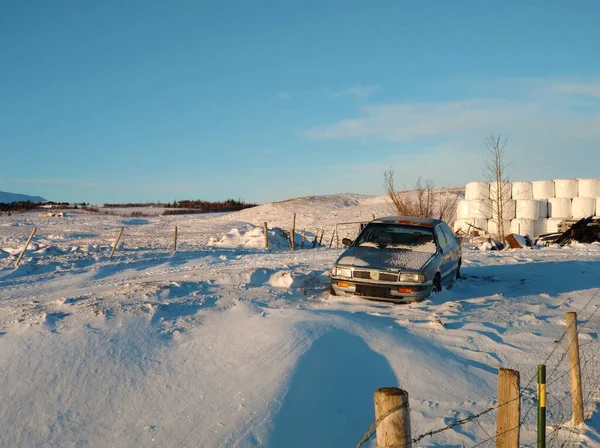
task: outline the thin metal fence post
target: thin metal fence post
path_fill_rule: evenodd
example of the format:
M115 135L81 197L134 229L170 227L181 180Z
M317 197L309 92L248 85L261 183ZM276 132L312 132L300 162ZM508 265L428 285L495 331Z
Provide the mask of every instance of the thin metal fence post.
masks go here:
M546 444L546 365L538 365L538 371L537 390L538 400L537 443L537 448L545 448Z

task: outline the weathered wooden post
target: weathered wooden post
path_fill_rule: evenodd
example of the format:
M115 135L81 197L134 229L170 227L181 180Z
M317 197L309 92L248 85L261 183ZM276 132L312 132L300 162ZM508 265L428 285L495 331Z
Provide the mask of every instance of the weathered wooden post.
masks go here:
M319 241L319 245L322 245L322 241L324 236L325 229L322 229L321 234Z
M293 216L293 222L290 237L290 247L291 251L294 251L295 247L294 248L295 240L294 242L295 233L295 229L296 213L294 213Z
M121 237L124 230L123 226L122 228L121 228L116 241L113 247L109 258L112 259L112 258L117 247L119 243Z
M577 312L566 312L566 320L568 335L568 346L570 365L570 374L572 397L573 423L576 427L584 423L584 414L582 393L581 372L577 324Z
M37 228L34 228L31 233L27 241L18 258L15 265L17 268L25 252L32 240L37 230Z
M379 389L374 393L375 416L376 422L379 422L376 428L376 444L378 448L402 448L411 446L411 430L409 408L409 397L407 392L398 388L389 387Z
M268 250L269 248L268 231L268 227L267 222L264 222L263 226L264 240L265 249Z
M520 419L520 375L518 371L514 370L501 368L498 372L498 407L497 420L496 443L496 448L519 448Z
M375 215L373 212L372 216L372 220L375 220Z
M317 243L319 234L319 230L317 229L315 233L315 237L313 241L312 246L313 249L316 248Z
M330 249L332 246L332 244L336 234L337 228L335 228L332 235L329 246Z
M174 252L177 252L177 234L178 230L176 225L174 229Z

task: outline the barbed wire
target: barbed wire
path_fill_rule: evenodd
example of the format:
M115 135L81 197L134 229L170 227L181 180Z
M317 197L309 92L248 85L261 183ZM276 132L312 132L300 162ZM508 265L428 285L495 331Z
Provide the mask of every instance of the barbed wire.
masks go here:
M599 310L600 306L595 309L578 327L575 340L569 342L566 348L550 372L547 378L547 387L556 384L570 373L572 369L578 366L585 372L586 394L584 406L591 404L600 384L600 375L595 375L596 369L596 360L600 352L600 343L591 358L583 352L581 348L595 345L599 340L592 340L579 345L580 350L582 354L578 365L570 366L568 370L555 377L554 375L567 357L572 344L579 339L579 335ZM532 409L537 408L538 401L537 396L527 397L531 400L523 417L520 421L519 425L492 436L483 427L478 420L481 417L524 397L531 391L531 387L538 377L536 372L519 392L517 397L498 405L492 406L476 414L455 420L440 428L426 432L416 437L412 438L411 443L417 443L427 437L433 436L470 422L476 422L487 437L486 439L471 446L475 448L495 440L500 436L517 429L524 425ZM564 447L571 441L573 437L581 435L581 428L568 427L564 426L570 418L570 407L565 407L564 402L573 397L570 390L561 399L548 401L551 405L546 408L554 424L554 429L545 437L549 447L556 442L560 443L559 437L561 431L568 430L568 434L560 446ZM558 350L569 331L570 327L568 325L557 341L556 340L552 349L541 364L546 365ZM378 425L387 415L372 424L363 438L356 448L358 448L372 436ZM598 288L576 315L579 317L600 293ZM535 442L525 446L535 446L537 442ZM584 381L582 377L582 390L584 387ZM586 368L590 366L591 372Z
M354 448L359 448L370 439L375 432L380 423L393 413L406 408L410 413L410 409L408 401L389 410L386 414L382 416L378 419L368 428L360 442Z

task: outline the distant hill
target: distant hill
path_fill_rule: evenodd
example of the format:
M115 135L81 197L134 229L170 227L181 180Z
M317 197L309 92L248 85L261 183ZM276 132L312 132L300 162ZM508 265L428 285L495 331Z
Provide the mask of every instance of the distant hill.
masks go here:
M10 203L20 201L43 202L47 200L43 198L38 196L31 196L23 194L19 194L0 191L0 203Z

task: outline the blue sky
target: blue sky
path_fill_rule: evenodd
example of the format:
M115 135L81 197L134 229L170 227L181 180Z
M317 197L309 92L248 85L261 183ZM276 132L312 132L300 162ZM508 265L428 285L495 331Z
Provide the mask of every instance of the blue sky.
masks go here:
M383 194L383 172L393 165L397 185L410 187L418 176L432 179L439 186L456 186L482 177L485 135L495 131L508 138L507 152L516 155L510 177L521 180L600 176L600 2L592 0L576 2L518 1L495 2L463 1L209 1L26 1L0 1L0 190L40 195L53 200L99 203L239 198L260 202L336 192Z

